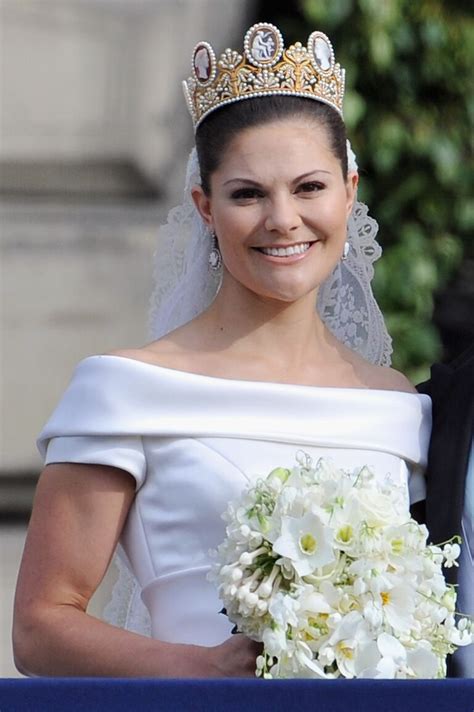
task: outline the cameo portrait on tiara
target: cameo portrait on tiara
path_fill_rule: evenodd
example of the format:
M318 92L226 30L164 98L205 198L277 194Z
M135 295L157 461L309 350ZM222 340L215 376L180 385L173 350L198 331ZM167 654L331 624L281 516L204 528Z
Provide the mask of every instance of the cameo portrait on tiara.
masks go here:
M215 78L216 70L216 61L214 52L211 46L205 42L200 42L195 48L193 53L192 66L194 76L197 82L202 85L205 86Z
M256 66L263 67L275 64L280 59L283 49L283 39L279 30L273 25L266 23L258 23L251 28L247 33L244 40L245 53L249 61Z
M332 72L335 60L334 53L331 43L326 35L321 32L317 31L311 34L308 41L308 47L313 65L317 71L319 71L323 74Z

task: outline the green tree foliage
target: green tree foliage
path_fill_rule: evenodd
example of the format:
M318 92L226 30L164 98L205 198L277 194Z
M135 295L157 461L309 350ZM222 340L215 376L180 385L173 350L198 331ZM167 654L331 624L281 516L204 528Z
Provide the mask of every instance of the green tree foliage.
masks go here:
M344 109L348 134L357 153L361 174L359 197L370 205L370 211L380 224L379 238L384 250L384 257L377 266L374 288L394 342L394 365L417 380L427 375L427 366L440 356L440 340L432 321L434 294L446 284L468 251L474 256L471 231L474 221L474 204L472 197L471 133L474 110L472 71L474 56L474 21L467 2L461 0L300 0L292 4L274 1L262 4L260 17L278 23L288 41L300 40L316 28L326 32L333 42L337 59L346 69L347 86Z

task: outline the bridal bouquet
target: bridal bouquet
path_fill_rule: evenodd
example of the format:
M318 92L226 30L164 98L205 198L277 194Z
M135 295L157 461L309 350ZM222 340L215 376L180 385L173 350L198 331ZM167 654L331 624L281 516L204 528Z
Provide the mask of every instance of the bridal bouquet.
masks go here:
M238 631L263 644L263 653L256 660L256 674L263 677L370 678L433 678L446 676L446 655L473 640L472 625L467 619L455 620L456 589L446 583L441 566L454 566L461 547L453 539L442 547L427 544L427 529L409 517L405 489L388 480L381 482L365 467L354 473L343 471L321 458L314 467L310 457L300 452L297 456L298 465L291 470L278 468L246 491L238 502L230 503L225 514L227 537L214 553L215 561L209 578L216 582L228 616Z

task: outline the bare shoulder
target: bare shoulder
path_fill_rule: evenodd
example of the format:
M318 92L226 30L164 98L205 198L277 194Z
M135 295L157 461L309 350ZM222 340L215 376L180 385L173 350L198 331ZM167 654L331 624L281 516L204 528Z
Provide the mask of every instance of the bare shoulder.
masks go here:
M389 367L370 365L366 367L365 380L369 388L384 390L390 390L411 393L417 393L416 389L408 378L404 374L397 370Z
M408 378L401 372L391 367L376 365L370 362L360 354L339 343L338 350L343 360L351 366L352 372L351 378L354 378L360 387L376 390L390 390L415 394L417 393L416 389Z
M106 355L118 357L137 361L157 366L170 367L179 367L185 356L182 349L172 340L165 337L145 345L137 348L119 349L108 352Z

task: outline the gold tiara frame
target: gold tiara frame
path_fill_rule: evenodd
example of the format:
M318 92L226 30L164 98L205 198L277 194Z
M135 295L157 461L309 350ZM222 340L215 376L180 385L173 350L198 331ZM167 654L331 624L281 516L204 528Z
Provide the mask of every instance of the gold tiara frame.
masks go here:
M249 98L273 95L287 95L304 97L323 102L332 107L342 116L345 81L345 72L335 60L334 50L328 37L320 31L315 31L309 36L306 48L299 41L285 49L282 34L275 25L268 23L256 23L245 33L243 54L228 48L218 58L209 42L199 42L194 48L192 55L192 75L182 84L195 131L206 116L222 106Z

